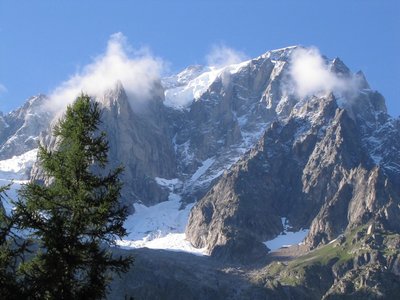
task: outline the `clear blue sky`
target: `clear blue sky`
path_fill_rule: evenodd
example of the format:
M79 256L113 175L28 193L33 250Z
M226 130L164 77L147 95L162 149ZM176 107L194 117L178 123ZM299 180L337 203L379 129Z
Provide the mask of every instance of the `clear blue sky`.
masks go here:
M205 62L204 58L213 45L222 43L245 53L252 58L271 49L297 44L318 47L322 53L332 58L338 56L354 71L363 70L373 88L380 91L386 98L390 113L396 116L400 114L400 0L387 0L297 1L253 1L217 0L179 1L175 0L145 1L102 0L68 1L43 0L39 1L0 0L0 110L8 111L22 104L29 96L50 91L104 51L110 35L116 32L122 32L134 47L148 46L154 54L170 62L172 71L177 71L188 65Z

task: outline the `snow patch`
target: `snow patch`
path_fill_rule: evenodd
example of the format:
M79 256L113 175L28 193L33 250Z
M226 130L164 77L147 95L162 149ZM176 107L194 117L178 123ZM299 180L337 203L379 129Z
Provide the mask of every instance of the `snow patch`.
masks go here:
M195 67L192 69L186 69L175 76L163 79L163 83L165 88L165 98L164 105L176 109L183 110L187 108L193 101L197 101L208 89L217 78L227 74L235 74L241 69L249 64L250 60L224 67L216 67L212 66L208 67Z
M302 230L296 232L292 232L288 231L290 227L288 220L285 218L281 218L281 221L284 228L284 231L274 239L264 242L264 243L271 251L275 251L281 248L285 248L294 245L299 244L304 240L307 235L309 231L309 229L300 229Z
M26 171L33 166L34 162L36 161L38 149L34 149L18 156L13 156L12 158L0 161L0 178L5 179L9 179L20 180L27 179Z
M205 249L198 249L193 247L190 242L186 240L186 236L185 233L168 233L167 235L159 238L149 240L145 238L141 240L133 241L123 240L118 242L118 245L125 248L144 248L144 247L152 249L166 249L170 251L188 252L197 255L205 255Z
M182 183L178 178L168 179L157 177L155 177L155 181L156 181L158 185L168 188L171 191L173 191L175 188L176 187L181 185Z
M128 234L123 240L117 241L117 245L122 247L139 248L145 247L155 249L163 249L188 252L200 255L205 255L205 249L198 249L191 246L190 242L186 240L185 229L190 211L194 204L190 204L183 208L181 202L181 197L177 194L171 192L169 196L169 200L150 207L140 204L134 203L135 213L127 218L125 224Z
M220 74L220 69L212 69L210 68L208 72L204 72L199 76L188 82L187 85L172 88L165 91L165 98L164 105L170 107L178 109L183 109L187 106L191 104L193 100L196 100L200 98L202 94L204 94L210 86Z
M197 169L197 170L192 176L189 181L192 182L194 182L198 180L211 166L215 161L215 158L208 158L208 159L203 161L202 164L202 166Z

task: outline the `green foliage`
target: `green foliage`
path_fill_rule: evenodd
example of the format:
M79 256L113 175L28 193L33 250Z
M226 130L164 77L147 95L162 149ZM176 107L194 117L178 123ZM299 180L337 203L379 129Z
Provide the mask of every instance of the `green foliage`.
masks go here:
M53 134L56 141L54 151L40 145L39 152L39 159L49 185L40 185L32 181L20 190L15 212L19 229L27 231L39 246L30 260L20 265L20 271L23 276L25 286L33 299L100 299L105 297L112 272L126 272L133 261L132 257L113 257L107 246L113 246L116 238L120 238L126 234L123 224L127 215L126 209L118 204L122 185L119 179L122 169L107 170L107 162L108 145L104 133L99 131L101 111L98 105L87 96L82 94L67 110L64 116L54 128Z
M18 274L18 265L23 260L24 254L28 252L28 248L30 244L29 240L21 240L14 231L15 219L13 215L8 216L0 202L0 295L5 299L25 299L23 285ZM7 198L10 202L12 200L8 198L6 191L10 188L11 184L0 187L0 200L3 200Z

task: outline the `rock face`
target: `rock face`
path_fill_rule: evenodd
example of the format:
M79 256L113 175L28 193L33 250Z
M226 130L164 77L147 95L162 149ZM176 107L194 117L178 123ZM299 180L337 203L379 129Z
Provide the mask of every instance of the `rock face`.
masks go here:
M380 95L374 92L363 91L356 95L343 105L332 95L321 97L310 97L294 104L289 115L278 115L278 119L270 125L257 145L230 168L192 210L186 232L189 239L195 247L206 247L210 254L227 260L246 261L252 257L256 259L264 254L266 249L262 242L273 238L283 231L280 218L284 217L288 219L294 231L311 227L306 242L310 248L329 242L344 232L373 220L389 230L399 230L400 202L398 187L399 171L397 165L398 156L391 152L400 150L397 142L385 135L382 131L392 132L394 136L398 136L397 121L390 118ZM336 61L336 68L342 75L348 71ZM386 143L387 148L383 149L382 143Z
M191 202L200 198L207 192L212 181L217 178L246 152L254 146L270 123L277 118L284 117L288 115L296 101L293 96L285 92L283 88L289 65L290 55L296 48L292 47L269 52L259 57L240 64L218 69L206 70L198 77L198 68L189 68L176 76L167 80L166 105L174 109L173 121L174 129L174 143L178 160L178 172L180 179L184 182L182 191L184 201ZM212 165L203 172L200 177L193 176L208 159L212 159ZM184 100L188 93L192 97L190 103L182 108L173 104ZM194 79L189 76L193 72Z
M109 134L111 150L109 160L124 164L126 168L124 198L126 203L141 202L149 206L168 199L168 191L157 179L178 179L180 186L175 187L175 191L181 195L185 203L193 202L201 198L208 190L213 182L247 150L254 146L270 122L279 115L287 114L294 103L293 97L283 94L282 84L291 54L296 48L292 47L269 52L255 59L236 65L218 69L198 66L190 67L177 75L162 80L162 87L159 82L154 82L153 96L146 104L146 109L134 112L120 83L97 100L104 106L104 128ZM42 115L43 108L39 104L30 110L30 99L25 106L0 120L0 128L8 128L10 118L19 121L12 129L5 130L0 140L4 140L4 158L9 158L13 154L29 150L36 147L40 131L42 143L52 147L55 141L51 137L50 130L44 131L51 125L54 115ZM8 140L18 130L25 134L19 138L24 141L13 142L15 138ZM35 167L32 174L34 178L40 178L40 171ZM185 105L179 106L176 98L186 98ZM28 134L36 143L31 143L26 139ZM35 120L30 117L38 115ZM24 122L25 118L30 121Z
M207 247L211 254L226 256L249 256L255 246L257 255L265 255L265 247L261 242L271 239L283 231L281 217L288 216L293 226L297 228L309 224L312 220L316 203L319 199L307 201L301 182L304 165L316 144L318 136L322 136L325 130L322 126L325 119L335 119L336 105L332 95L325 99L314 99L316 103L309 103L320 112L319 119L312 127L306 114L305 118L291 118L285 125L278 122L272 123L256 147L249 152L236 164L222 178L194 208L189 219L187 230L187 235L194 245L198 247Z
M162 201L166 201L169 193L156 183L155 177L170 178L176 177L176 163L171 134L166 123L164 109L162 102L163 97L159 95L155 95L154 99L149 100L144 112L140 115L134 112L131 108L124 90L121 84L117 84L115 89L107 92L102 99L97 100L102 104L103 110L102 120L103 122L102 128L107 134L110 147L109 158L112 168L122 163L125 169L122 180L127 184L124 185L123 196L126 204L141 201L147 205L155 204Z

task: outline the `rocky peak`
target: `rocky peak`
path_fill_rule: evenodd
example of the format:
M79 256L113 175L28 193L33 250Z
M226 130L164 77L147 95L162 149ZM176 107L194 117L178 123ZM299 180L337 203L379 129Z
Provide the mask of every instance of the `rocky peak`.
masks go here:
M330 71L336 74L340 77L350 77L351 75L352 74L350 70L344 63L340 58L336 57L332 62L330 65Z
M149 108L146 112L141 114L134 111L131 106L131 102L121 83L117 82L114 88L106 91L101 97L95 99L103 108L101 129L106 132L109 145L109 154L110 168L114 168L122 164L125 168L122 178L123 182L130 183L123 186L122 195L122 203L128 206L131 212L133 211L132 203L141 202L147 205L151 205L168 199L168 190L157 184L154 177L171 178L175 177L176 169L174 151L171 142L172 138L169 134L168 127L161 127L159 117ZM41 143L51 148L57 146L50 130L45 130L41 135ZM41 181L43 176L39 166L35 166L32 172L32 177ZM160 104L160 99L151 99L150 101Z
M363 72L360 69L355 75L358 85L361 90L366 89L370 89L370 86Z
M106 91L105 92L102 97L101 97L97 99L96 100L101 103L104 108L109 108L115 105L121 106L122 104L124 109L128 109L128 101L126 93L121 81L117 81L114 86L114 87Z
M298 49L304 49L304 47L299 45L293 45L295 46L291 46L273 50L269 51L262 55L261 56L261 57L266 58L277 61L289 61L294 51Z
M109 158L113 165L123 164L125 168L123 180L131 184L124 184L123 197L125 203L131 207L132 202L139 201L148 205L167 200L168 196L167 191L157 184L154 177L171 178L175 177L176 170L174 152L168 130L167 126L162 127L162 121L154 107L160 104L158 99L149 99L149 106L144 113L134 111L131 106L132 105L121 83L117 83L114 89L107 91L100 100L105 109L102 116L103 124L103 128L106 132L110 147ZM153 107L151 102L156 102Z

